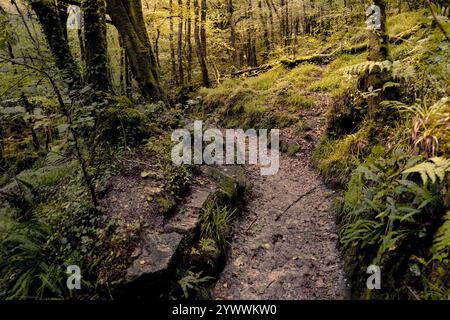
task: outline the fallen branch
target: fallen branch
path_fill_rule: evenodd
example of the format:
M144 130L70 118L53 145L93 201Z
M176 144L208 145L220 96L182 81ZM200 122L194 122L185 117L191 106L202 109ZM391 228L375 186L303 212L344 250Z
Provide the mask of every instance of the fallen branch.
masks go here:
M369 47L369 43L365 42L364 43L348 47L338 49L331 53L327 54L319 54L302 57L298 58L294 60L285 59L280 61L281 64L288 68L293 68L303 63L309 63L328 64L340 55L343 54L358 54L367 51ZM398 45L402 43L407 40L417 32L428 25L426 23L422 23L417 25L411 29L400 33L394 36L389 37L389 43ZM327 49L321 52L325 52L331 48L328 47Z
M395 44L397 45L402 43L410 38L416 33L420 30L426 27L428 25L425 23L421 23L412 28L412 29L399 33L396 35L389 37L389 41L391 44Z
M244 69L233 73L233 76L238 76L247 73L257 71L266 71L270 70L273 66L269 64L268 64L260 66Z
M293 68L300 64L305 63L314 63L325 64L330 62L337 56L337 52L335 50L335 52L328 54L320 54L303 57L293 60L285 59L280 61L281 64L288 68Z
M292 203L282 212L275 218L275 221L278 221L284 213L285 213L292 207L299 202L299 201L313 192L318 188L318 185L315 186L303 194L301 195Z

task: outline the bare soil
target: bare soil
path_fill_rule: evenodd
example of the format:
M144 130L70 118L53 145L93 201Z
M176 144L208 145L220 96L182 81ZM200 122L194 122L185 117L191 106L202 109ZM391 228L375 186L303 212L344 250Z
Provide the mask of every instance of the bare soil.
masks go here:
M309 124L310 128L300 139L294 135L294 128L283 129L281 133L282 144L299 143L300 151L294 156L280 155L280 169L277 175L262 177L257 166L246 166L245 170L252 185L252 196L242 216L234 222L232 238L226 266L212 290L213 298L218 299L248 299L252 300L267 299L283 300L288 299L346 299L348 295L342 260L337 245L337 233L334 215L330 208L335 192L327 187L312 169L309 161L312 150L323 132L326 120L324 115L329 101L325 95L318 95L314 98L317 102L316 106L302 114L303 120Z

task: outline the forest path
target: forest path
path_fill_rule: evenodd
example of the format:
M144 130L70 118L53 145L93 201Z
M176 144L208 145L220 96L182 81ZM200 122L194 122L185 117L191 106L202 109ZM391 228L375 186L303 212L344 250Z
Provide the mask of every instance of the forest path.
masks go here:
M294 136L294 128L281 129L281 143L299 143L300 150L293 158L280 153L280 170L276 176L261 176L259 168L255 166L246 166L245 170L252 185L252 195L243 214L233 223L233 234L225 268L212 289L213 299L247 299L251 300L270 299L280 300L289 299L344 299L348 297L342 262L337 246L337 233L334 215L330 208L334 192L327 188L310 166L310 158L312 150L322 134L326 121L324 112L330 100L323 94L315 94L316 105L301 116L311 129L301 139Z

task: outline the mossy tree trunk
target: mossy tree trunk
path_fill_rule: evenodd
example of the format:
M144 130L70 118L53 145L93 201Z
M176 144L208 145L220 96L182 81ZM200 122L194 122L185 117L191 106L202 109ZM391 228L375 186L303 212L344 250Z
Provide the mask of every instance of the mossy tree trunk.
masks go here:
M84 0L82 4L83 17L84 21L84 45L85 51L86 73L85 79L87 83L91 85L95 90L110 91L111 89L110 77L108 75L107 37L106 16L106 5L105 0Z
M80 87L81 81L81 76L79 68L74 59L70 50L66 35L65 21L61 21L60 11L55 1L51 0L40 0L36 1L30 2L31 7L36 14L41 26L47 42L55 59L56 65L62 73L62 77L72 90Z
M196 49L199 62L201 69L203 86L208 87L210 86L210 82L206 63L205 48L203 47L200 32L200 20L199 5L198 0L193 0L194 8L194 40L196 45ZM206 8L205 11L206 13Z
M375 62L382 62L387 60L391 60L389 53L389 37L386 28L386 0L374 0L372 3L380 8L380 23L379 27L375 27L369 28L369 51L368 60ZM368 70L364 76L364 90L372 92L372 94L367 98L368 108L368 115L369 119L374 119L379 118L380 108L380 102L387 98L386 94L383 90L384 84L392 79L390 72L383 71L378 67L374 67L370 73Z
M141 92L144 98L149 101L165 100L165 96L160 84L159 71L156 59L149 40L144 19L143 17L141 0L107 0L107 11L114 25L117 29L123 41L124 46L128 56L132 72L139 86Z

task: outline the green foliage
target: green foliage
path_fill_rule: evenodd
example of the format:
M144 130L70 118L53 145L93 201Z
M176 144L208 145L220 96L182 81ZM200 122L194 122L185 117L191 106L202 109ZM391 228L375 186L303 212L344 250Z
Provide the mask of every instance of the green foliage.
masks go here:
M430 251L435 233L444 214L442 191L445 187L441 180L433 179L431 184L422 176L424 180L422 184L411 178L409 174L417 172L433 176L442 176L442 164L448 165L448 160L442 159L432 161L433 167L429 168L423 158L419 156L410 156L402 150L397 150L388 157L372 158L355 170L348 185L338 217L341 225L340 242L346 255L347 263L352 281L357 281L355 277L359 270L364 270L370 263L384 267L383 290L379 293L379 297L408 297L409 291L405 286L414 286L417 291L424 291L424 285L418 285L417 274L426 274L426 266L420 266L412 262L414 257L430 258ZM446 242L442 237L442 228L434 240L442 244ZM358 290L364 290L361 284L353 283Z
M448 211L446 215L442 218L444 222L438 230L434 238L434 241L432 249L431 249L433 254L435 255L446 251L449 252L450 246L450 211Z
M317 77L321 72L320 67L310 64L305 64L291 70L286 69L278 65L265 73L256 77L246 78L239 81L235 79L228 79L216 88L199 90L203 97L203 102L207 112L214 111L214 118L222 125L229 127L256 128L284 128L298 121L298 115L299 111L312 108L314 103L309 92L304 92L308 82Z
M346 68L353 65L360 63L366 59L365 54L361 54L359 55L342 55L326 66L323 76L319 79L313 82L308 86L308 90L312 92L329 92L334 97L340 96L341 94L345 92L352 87L352 79L346 75Z
M0 237L0 297L4 299L26 299L59 298L66 292L63 266L54 262L53 249L49 240L51 233L49 227L42 223L35 221L30 221L26 223L18 223L10 219L3 217L0 221L0 226L1 230Z
M201 237L206 238L210 238L216 241L221 248L225 248L226 244L226 240L231 226L230 225L236 211L231 211L228 207L221 205L213 201L208 204L200 213Z
M124 106L119 104L116 104L98 112L97 117L96 132L96 141L103 143L117 144L120 143L126 146L134 146L140 144L144 138L148 138L149 134L145 115L136 108Z
M450 99L446 96L430 106L426 104L417 104L408 105L395 101L386 101L382 102L382 106L399 111L407 119L411 121L410 134L413 146L430 156L436 156L440 151L444 156L450 153L450 141L448 133L450 118Z
M430 179L432 184L435 184L438 177L440 183L444 181L445 176L450 170L450 159L440 158L442 157L433 158L429 159L429 161L421 163L402 172L404 173L402 174L419 173L424 185L426 185L428 181L428 177Z
M212 280L214 278L207 276L203 276L202 278L202 271L198 272L197 273L190 270L189 269L186 273L178 282L182 290L184 298L187 299L189 298L189 291L191 290L198 291L202 290L201 285L208 282Z
M318 171L322 174L325 179L340 184L344 184L347 182L352 171L361 163L362 159L370 153L370 141L373 124L369 122L366 122L361 125L361 129L340 139L333 139L328 137L324 137L317 148L314 150L312 158L314 164Z

